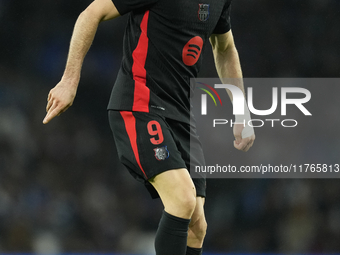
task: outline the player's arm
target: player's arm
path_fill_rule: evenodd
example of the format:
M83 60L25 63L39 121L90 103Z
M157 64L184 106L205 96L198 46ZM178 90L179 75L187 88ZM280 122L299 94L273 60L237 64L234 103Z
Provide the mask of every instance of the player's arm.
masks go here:
M83 61L92 43L99 24L100 22L112 19L118 17L119 13L111 0L94 0L79 16L76 22L71 39L67 61L64 73L60 81L50 92L48 96L48 101L46 109L47 113L43 121L45 125L52 119L67 110L72 104L76 94L81 72Z
M215 63L216 68L218 75L223 82L231 78L238 78L240 82L233 84L237 86L244 92L244 87L242 82L242 76L243 78L240 62L238 53L236 48L231 30L229 32L222 34L212 34L210 38L210 42L212 47ZM232 101L232 94L227 90L228 93ZM233 80L236 81L237 79Z
M229 32L222 34L212 34L210 38L210 42L212 46L216 69L219 77L223 83L228 84L228 79L233 79L233 84L242 90L243 94L245 94L244 88L242 80L242 71L241 67L238 53L236 48L231 30ZM242 136L242 132L246 131L242 124L234 124L234 134L235 138L234 145L237 149L244 151L248 151L253 144L255 137L252 129L249 135ZM227 91L232 102L233 99L231 93L228 89Z

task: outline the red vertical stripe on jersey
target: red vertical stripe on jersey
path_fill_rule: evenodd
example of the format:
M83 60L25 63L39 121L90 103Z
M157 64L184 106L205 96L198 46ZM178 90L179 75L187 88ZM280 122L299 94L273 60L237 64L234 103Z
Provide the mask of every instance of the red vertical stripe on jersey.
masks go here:
M127 132L134 154L135 157L138 165L146 178L148 178L147 177L141 165L139 155L137 144L137 140L136 123L135 117L133 116L132 112L122 111L120 112L125 124L125 128Z
M149 88L146 86L146 74L145 65L148 49L148 40L147 33L148 25L149 11L146 11L143 17L142 21L140 25L141 30L141 34L136 48L132 53L133 61L132 70L133 78L135 82L134 94L134 98L132 110L135 111L149 112L149 108L150 92Z

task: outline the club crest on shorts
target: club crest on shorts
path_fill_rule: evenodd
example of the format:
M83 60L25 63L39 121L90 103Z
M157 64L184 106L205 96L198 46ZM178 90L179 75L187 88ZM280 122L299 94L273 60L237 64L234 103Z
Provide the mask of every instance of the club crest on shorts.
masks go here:
M169 151L167 150L167 146L163 146L163 147L156 148L154 149L155 153L155 155L156 159L160 161L160 160L164 160L168 158L169 156Z
M209 17L209 4L199 4L198 17L200 21L206 21Z

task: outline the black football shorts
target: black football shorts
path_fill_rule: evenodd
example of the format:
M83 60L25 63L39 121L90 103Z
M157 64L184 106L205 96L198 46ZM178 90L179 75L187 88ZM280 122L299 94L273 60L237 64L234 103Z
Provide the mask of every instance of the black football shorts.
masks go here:
M190 170L190 164L203 166L205 165L202 147L198 139L195 128L189 124L166 118L162 116L152 113L109 110L109 121L116 145L120 161L125 165L134 178L144 183L153 198L158 198L159 196L157 192L154 188L147 180L167 170L185 168ZM195 184L197 196L205 197L206 181L204 177L200 178L193 178L193 183Z

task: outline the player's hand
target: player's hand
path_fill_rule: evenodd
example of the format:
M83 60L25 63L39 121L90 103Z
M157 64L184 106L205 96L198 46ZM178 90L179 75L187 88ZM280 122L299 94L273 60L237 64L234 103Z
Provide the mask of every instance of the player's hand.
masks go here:
M242 138L242 132L244 128L245 128L243 124L234 124L234 126L233 130L235 138L234 143L234 147L239 150L246 152L248 151L253 144L255 139L255 135L254 133L248 137Z
M61 80L51 91L50 91L48 95L46 111L47 113L43 121L44 124L46 124L55 117L66 111L73 103L74 99L76 95L77 88L77 84L70 84L70 82Z

